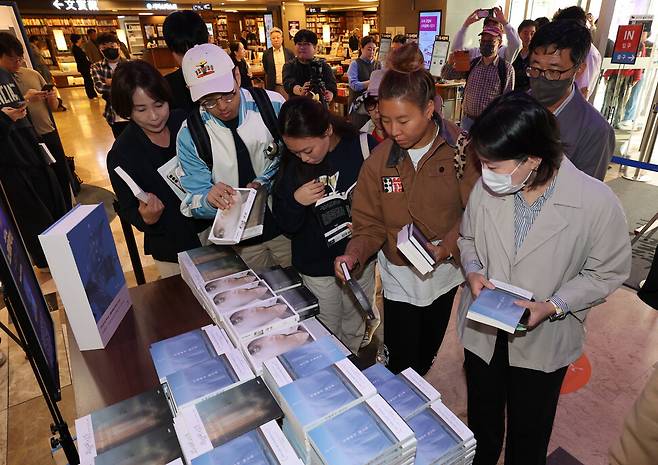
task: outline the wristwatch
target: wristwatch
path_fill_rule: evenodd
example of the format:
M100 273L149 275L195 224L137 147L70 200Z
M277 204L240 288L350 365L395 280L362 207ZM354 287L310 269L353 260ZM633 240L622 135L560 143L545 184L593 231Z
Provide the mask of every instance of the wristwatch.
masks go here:
M554 322L559 320L563 320L566 316L566 312L560 307L550 300L546 301L551 304L554 308L556 312L548 317L549 321Z

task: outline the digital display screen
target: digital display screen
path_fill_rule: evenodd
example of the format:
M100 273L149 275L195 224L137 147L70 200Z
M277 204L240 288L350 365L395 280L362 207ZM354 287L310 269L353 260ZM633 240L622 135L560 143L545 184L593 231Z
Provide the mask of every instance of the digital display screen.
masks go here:
M436 36L441 34L441 10L433 10L431 11L423 11L419 12L418 44L424 58L425 69L430 69L433 49Z

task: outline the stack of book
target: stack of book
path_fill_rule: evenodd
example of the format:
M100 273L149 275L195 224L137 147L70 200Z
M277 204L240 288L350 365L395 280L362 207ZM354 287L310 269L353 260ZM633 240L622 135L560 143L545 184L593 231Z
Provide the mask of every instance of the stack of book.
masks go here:
M255 378L201 402L181 410L174 420L174 425L185 458L188 463L200 456L270 422L281 418L284 414L261 378Z
M290 444L283 434L276 421L271 421L253 430L248 432L192 460L191 465L259 464L266 465L302 465L303 463L297 456Z
M366 377L376 386L378 392L405 421L410 417L429 407L433 403L440 400L440 393L416 372L412 368L407 368L396 376L381 364L375 364L363 372Z
M136 463L152 465L183 463L179 461L183 456L172 423L172 415L165 394L161 388L156 388L75 420L77 443L81 464L86 465L114 465L120 463Z
M283 268L279 266L275 266L258 272L258 276L267 283L274 293L284 298L289 305L297 312L302 320L308 318L315 316L319 313L318 299L307 287L303 285L301 277L293 267Z
M308 464L311 459L311 449L308 432L331 418L376 395L376 389L350 360L344 359L308 376L296 380L280 388L279 394L274 396L281 399L281 407L285 415L283 426L284 432L303 460Z
M397 247L412 265L423 275L430 273L434 270L436 262L431 251L428 247L429 241L416 225L411 223L402 227L397 236Z
M411 465L415 463L416 447L417 442L412 430L379 395L375 395L313 428L308 434L312 455L309 463L316 464L339 465L346 464L355 465L378 464L376 465L397 464Z

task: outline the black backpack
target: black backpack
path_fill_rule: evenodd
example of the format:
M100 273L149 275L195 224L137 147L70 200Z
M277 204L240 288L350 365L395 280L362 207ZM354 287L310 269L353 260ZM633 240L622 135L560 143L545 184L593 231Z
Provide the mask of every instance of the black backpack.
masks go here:
M278 120L272 104L265 89L253 87L247 89L252 96L257 106L264 123L270 132L273 138L273 148L268 148L268 156L274 157L281 152L281 148L283 144L282 139L278 130ZM199 156L206 164L211 171L213 167L212 147L211 146L210 138L204 125L199 110L199 104L196 104L193 110L187 119L187 126Z
M506 87L507 81L507 72L506 63L505 59L499 57L497 65L497 70L499 78L500 84L500 92L502 96ZM469 70L466 75L465 79L467 80L473 67L481 61L483 57L479 56L470 61L470 66Z

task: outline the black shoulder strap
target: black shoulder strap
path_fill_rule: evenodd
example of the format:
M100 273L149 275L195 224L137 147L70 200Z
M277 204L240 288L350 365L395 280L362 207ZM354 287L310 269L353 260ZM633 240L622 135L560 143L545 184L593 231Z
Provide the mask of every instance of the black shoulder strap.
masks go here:
M481 60L481 56L478 56L470 61L470 64L469 69L466 73L465 80L468 80L470 73L474 66Z
M282 140L278 129L278 120L274 108L266 90L258 87L253 87L247 89L253 97L263 121L270 132L275 142L278 142Z
M197 152L199 156L206 164L212 172L213 164L212 149L210 139L201 117L198 104L196 104L187 118L187 126L189 130Z
M500 84L500 92L502 96L506 87L507 81L507 73L506 60L500 56L498 59L498 65L497 67Z

